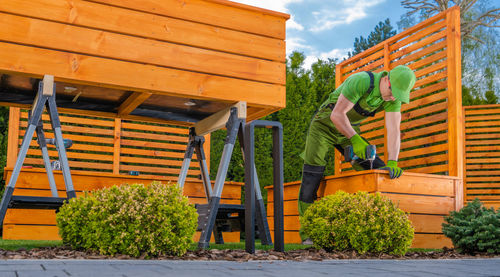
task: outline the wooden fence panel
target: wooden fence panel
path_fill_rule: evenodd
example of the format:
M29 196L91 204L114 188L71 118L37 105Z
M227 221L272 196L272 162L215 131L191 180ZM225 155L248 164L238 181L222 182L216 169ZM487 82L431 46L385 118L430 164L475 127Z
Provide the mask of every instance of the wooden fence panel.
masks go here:
M405 65L414 70L417 80L415 86L410 95L411 103L402 105L401 142L401 148L399 156L399 165L405 170L421 173L433 173L454 176L462 176L463 170L463 146L461 98L460 59L460 34L459 9L454 7L427 20L337 65L336 72L336 83L337 87L348 77L354 73L369 70L379 72L383 70L388 71L399 65ZM383 111L374 117L364 121L361 127L361 135L377 146L378 155L384 160L388 159L386 143L387 137ZM343 163L341 154L336 150L336 175L352 170L350 164Z
M465 186L464 191L464 200L471 201L478 197L486 206L500 208L500 105L494 104L495 105L467 106L464 107L465 129L465 151L464 182Z
M73 145L67 149L67 153L71 170L90 172L99 172L129 175L129 171L136 171L142 176L149 178L176 178L179 174L188 140L188 127L176 126L159 123L151 123L101 117L88 117L72 114L61 114L60 118L62 127L63 137L73 141ZM9 130L12 134L9 143L9 161L6 168L13 168L15 161L15 157L20 146L27 126L28 112L17 108L11 108ZM44 168L43 160L36 140L32 140L24 166L28 168ZM198 161L193 157L188 177L189 180L197 180L200 173ZM48 115L44 114L42 118L44 120L45 134L47 138L53 138L53 133L51 129ZM48 145L50 160L57 160L58 154L54 145ZM209 150L209 139L206 146Z

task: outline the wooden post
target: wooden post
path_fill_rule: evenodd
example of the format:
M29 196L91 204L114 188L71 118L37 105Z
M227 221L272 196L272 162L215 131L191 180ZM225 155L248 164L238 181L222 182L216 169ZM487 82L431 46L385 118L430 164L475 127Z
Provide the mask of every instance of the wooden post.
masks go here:
M449 157L448 162L449 168L448 175L455 176L463 178L464 171L463 167L464 151L464 136L463 131L464 129L461 88L461 53L460 30L460 11L458 7L454 7L449 10L446 16L447 26L447 69L448 77L447 81L448 93L448 143L449 147L448 152Z
M16 162L18 152L19 140L19 136L20 114L20 108L14 107L9 108L8 143L7 156L6 168L13 168Z
M113 162L113 174L120 174L120 162L121 148L120 150L121 144L121 119L119 118L115 118L114 133L114 141Z
M341 174L341 172L342 154L336 149L333 151L335 152L334 163L334 175L337 176ZM337 64L336 67L335 80L335 84L336 90L342 83L342 69L341 64Z

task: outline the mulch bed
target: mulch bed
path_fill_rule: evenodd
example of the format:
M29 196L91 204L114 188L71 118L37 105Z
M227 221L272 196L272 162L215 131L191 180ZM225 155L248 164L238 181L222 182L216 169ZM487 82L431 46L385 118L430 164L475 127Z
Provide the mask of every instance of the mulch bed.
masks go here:
M188 251L183 257L169 256L162 256L148 259L169 260L209 260L240 261L238 262L261 260L284 260L303 261L310 260L317 261L335 259L452 259L475 258L500 258L500 255L479 254L473 255L467 255L458 253L453 249L444 248L443 251L423 252L410 252L403 256L398 256L383 254L359 254L353 251L337 252L330 253L323 250L319 250L312 248L307 249L288 251L284 253L272 251L268 251L256 250L256 253L252 255L242 250L216 250L218 249ZM21 249L16 251L4 250L0 250L0 259L144 259L145 257L134 258L126 255L104 256L94 252L88 251L77 251L67 247L47 247L28 250Z

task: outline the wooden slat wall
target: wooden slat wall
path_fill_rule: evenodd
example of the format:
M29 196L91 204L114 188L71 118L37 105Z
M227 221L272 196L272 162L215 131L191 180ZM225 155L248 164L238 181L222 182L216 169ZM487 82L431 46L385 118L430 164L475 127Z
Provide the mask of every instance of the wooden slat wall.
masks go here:
M455 176L463 176L463 146L461 98L460 35L459 8L454 7L431 18L345 61L337 65L336 72L336 83L337 87L349 76L354 73L368 70L378 72L384 70L388 71L399 65L405 65L411 68L415 72L417 79L415 86L411 93L411 103L402 105L401 144L401 150L399 156L399 165L406 170L419 173L434 173ZM363 137L369 139L371 144L377 145L377 150L382 159L387 161L386 133L383 111L374 117L364 121L361 127ZM342 162L343 158L340 153L336 150L336 175L346 171L352 170L350 164Z
M463 206L462 191L462 179L455 177L413 173L408 173L396 180L390 179L386 171L375 170L359 172L346 173L341 176L328 176L323 179L318 190L318 197L323 197L335 193L340 190L350 193L354 193L358 191L365 191L371 193L379 192L398 205L398 207L409 214L409 218L415 230L415 236L411 247L417 248L433 248L452 247L451 241L443 235L441 225L444 221L444 216L449 214L449 212L458 210ZM297 181L284 184L284 217L285 243L301 243L299 233L300 226L298 208L298 196L301 181ZM273 186L268 186L268 220L273 230Z
M73 140L73 144L67 151L71 170L90 172L101 172L128 175L130 171L138 171L140 175L149 178L175 178L179 175L188 139L188 128L158 123L135 122L133 121L101 117L87 117L71 114L61 114L60 118L62 127L63 137ZM9 140L7 168L13 168L17 154L17 150L20 146L27 126L28 112L11 106L9 130L12 135ZM32 140L24 166L38 168L44 168L41 152L36 141ZM198 162L194 154L187 180L197 180L200 173ZM44 113L43 117L45 134L47 138L53 138L48 115ZM48 146L51 161L58 159L57 152L54 146ZM207 157L207 164L209 164L209 151L210 139L206 136L205 149Z
M15 74L39 78L45 74L51 74L59 81L148 93L225 102L247 101L251 119L267 114L285 106L285 61L286 57L285 42L285 24L289 15L222 0L158 0L136 1L108 0L95 1L75 0L71 1L61 0L6 0L0 7L0 73ZM145 96L137 102L146 100Z
M465 201L471 201L478 197L486 206L500 208L500 105L494 104L495 105L467 106L464 107L465 129L465 171L464 177L465 183Z

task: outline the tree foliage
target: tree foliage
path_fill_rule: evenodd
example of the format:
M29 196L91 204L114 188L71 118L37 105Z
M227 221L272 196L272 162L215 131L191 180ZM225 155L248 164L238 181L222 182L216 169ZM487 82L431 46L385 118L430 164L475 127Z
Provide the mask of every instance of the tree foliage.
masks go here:
M491 4L489 0L402 0L402 6L410 10L402 16L398 24L399 29L406 29L426 19L455 5L460 6L461 16L462 50L462 82L469 91L463 92L466 94L470 93L475 97L486 99L486 94L497 94L500 89L500 43L499 21L500 17L500 8ZM469 101L469 99L464 98L464 102Z
M373 31L369 34L367 40L362 36L355 38L354 44L353 46L354 50L348 53L349 57L351 57L362 52L367 49L378 44L379 43L395 35L396 31L391 24L389 18L384 21L380 21L375 27Z
M453 6L459 6L461 13L461 31L462 37L477 40L482 40L474 35L474 30L480 26L489 27L500 27L497 22L500 18L500 8L493 8L481 11L473 8L473 7L479 0L402 0L401 3L403 7L410 10L407 13L407 17L419 12L423 17L427 18L433 15L441 12Z

